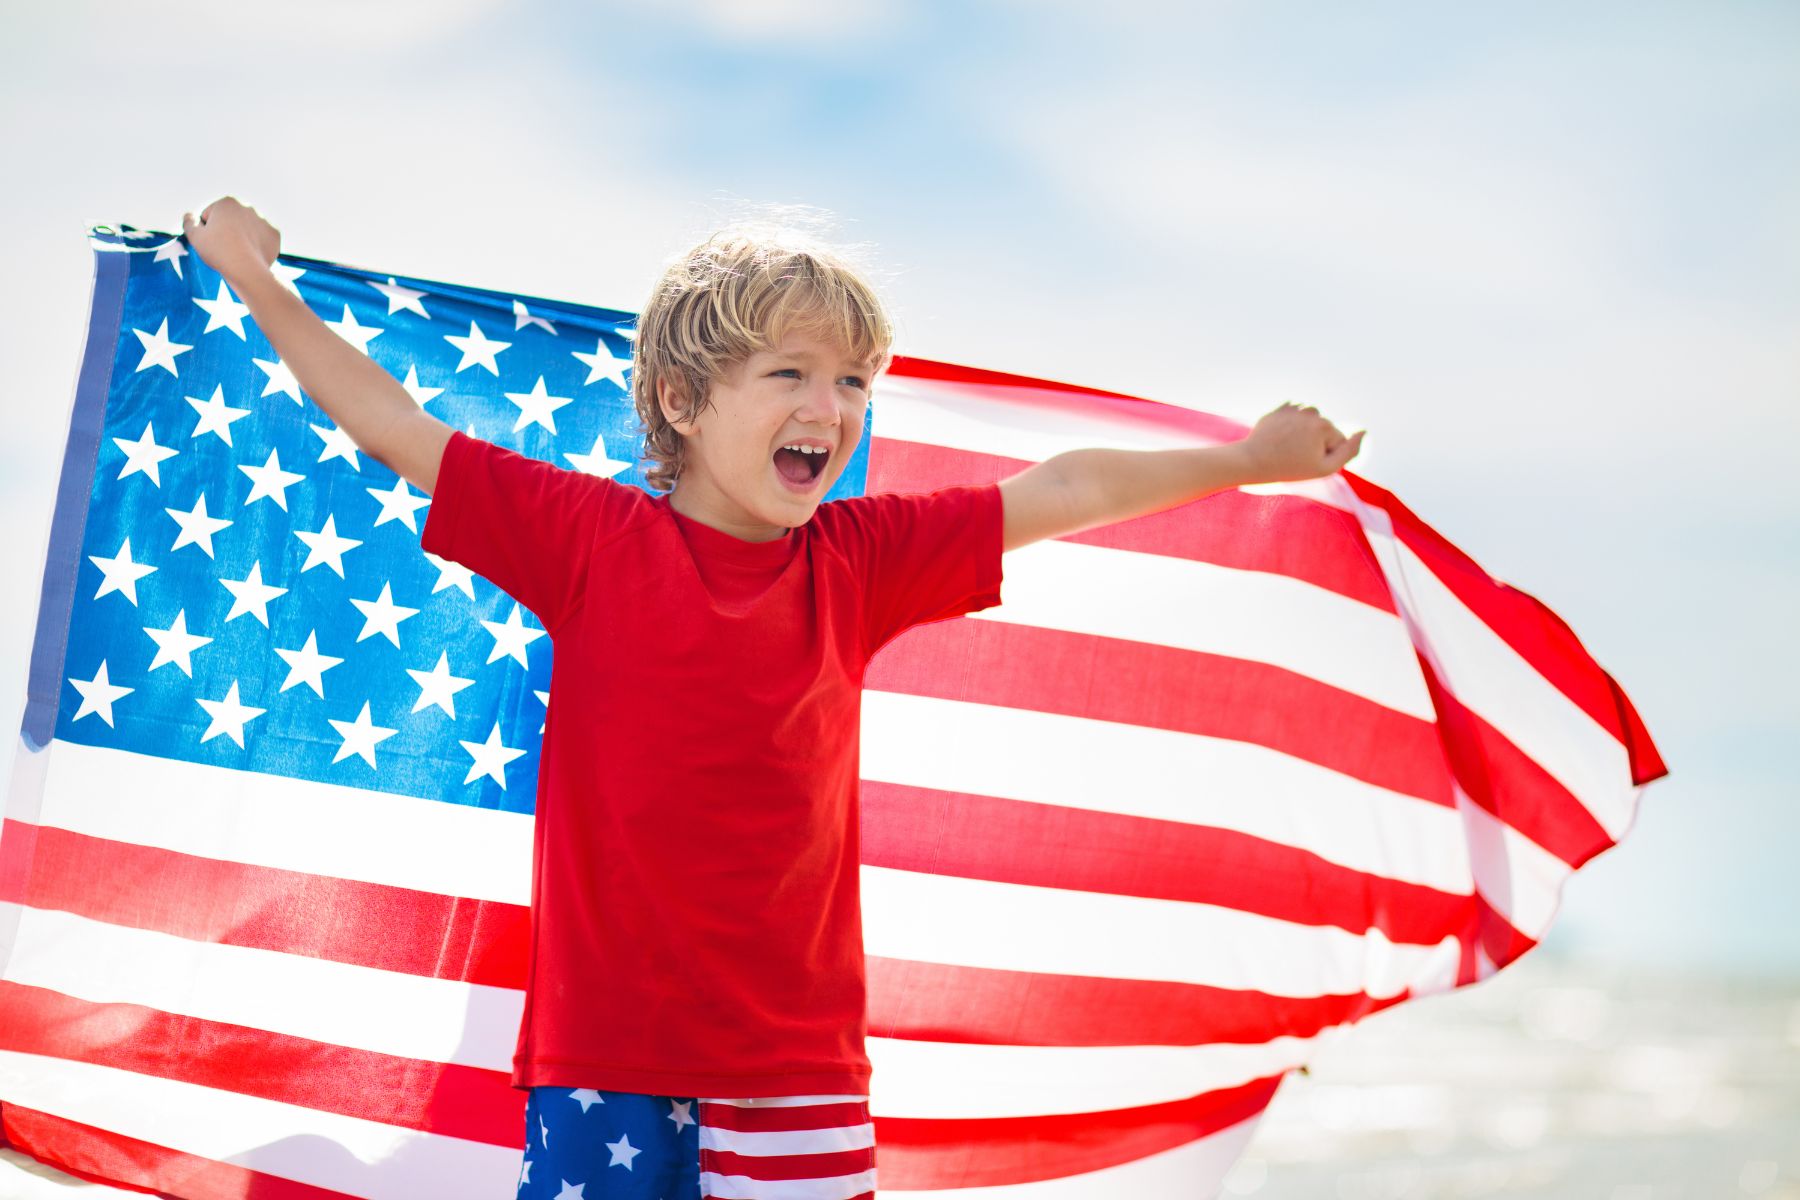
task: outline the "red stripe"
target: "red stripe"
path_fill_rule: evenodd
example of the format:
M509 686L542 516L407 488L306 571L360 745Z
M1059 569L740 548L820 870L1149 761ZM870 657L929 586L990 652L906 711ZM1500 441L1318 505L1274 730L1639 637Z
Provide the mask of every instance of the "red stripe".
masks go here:
M1283 668L1243 659L1141 642L986 620L928 622L904 632L869 661L864 688L1102 720L1261 745L1395 792L1451 808L1455 802L1433 724Z
M699 1166L701 1171L765 1181L832 1178L874 1170L876 1163L875 1147L871 1146L853 1150L805 1154L747 1155L704 1147L699 1151Z
M292 1181L280 1177L186 1153L10 1103L0 1104L0 1123L4 1144L78 1178L182 1200L355 1200L349 1194Z
M1575 869L1615 843L1591 812L1558 780L1443 687L1436 673L1421 655L1421 668L1438 716L1442 751L1458 784L1476 804Z
M1633 785L1640 785L1669 774L1636 709L1614 679L1594 660L1567 624L1537 598L1492 576L1387 491L1346 471L1342 473L1359 497L1388 511L1397 536L1461 602L1535 670L1621 743L1628 753Z
M702 1127L744 1132L783 1132L850 1127L868 1123L871 1119L868 1101L838 1102L809 1105L743 1106L700 1100L699 1122Z
M1048 804L866 781L861 786L863 864L965 878L1214 905L1312 926L1334 926L1360 935L1375 927L1393 942L1432 946L1471 914L1472 898L1350 869L1303 850L1231 830Z
M1059 1178L1120 1165L1187 1144L1255 1116L1265 1109L1279 1085L1279 1075L1165 1104L1100 1112L983 1119L876 1118L880 1186L885 1190L925 1190L1007 1185Z
M1360 994L1299 999L1193 985L990 970L872 957L868 959L871 1030L888 1037L1045 1045L1196 1044L1212 1041L1258 1042L1283 1034L1306 1036L1385 1005ZM227 891L205 892L185 866L190 856L9 821L0 837L0 900L206 941L286 951L264 924L257 939L225 918L242 895L263 896L259 911L280 911L277 889L261 873L316 884L316 877L244 866L222 874ZM316 955L366 965L435 961L438 933L430 924L409 923L410 907L383 908L376 889L333 913L330 945L321 946L310 923L300 934L313 934L310 948ZM864 857L877 864L912 865L925 849L895 831L897 803L932 803L948 808L941 820L968 820L956 810L996 805L1003 812L1019 806L985 797L953 797L880 783L864 783ZM1104 839L1106 828L1132 819L1098 815L1083 839ZM1061 853L1090 859L1090 873L1105 865L1087 846L1066 843ZM1242 864L1221 860L1219 871L1234 876ZM961 869L980 868L979 851L972 851ZM1017 1006L1020 994L1055 1002ZM983 823L997 834L1006 828L1003 818ZM1072 810L1033 805L1053 817ZM1333 877L1341 888L1351 887L1341 870ZM33 844L43 853L28 871Z
M906 356L894 356L886 373L898 377L955 384L954 390L994 404L1025 405L1069 413L1091 420L1098 414L1116 423L1188 433L1204 441L1233 441L1248 435L1250 428L1228 418L1116 392L1108 392L1057 381Z
M1285 669L1221 655L989 620L931 622L904 632L871 660L864 679L868 689L1090 718L1257 744L1415 799L1455 807L1447 757L1468 794L1525 837L1568 862L1579 863L1611 842L1589 812L1541 768L1438 688L1428 667L1420 662L1442 723L1421 720ZM1473 745L1461 730L1464 725L1481 732Z
M266 949L416 975L515 989L524 987L529 915L526 907L206 858L7 820L0 832L0 900L71 912L112 924L151 929L202 942Z
M1229 489L1186 505L1063 537L1058 540L1283 575L1307 582L1388 613L1397 612L1383 576L1371 553L1343 553L1343 548L1361 545L1361 529L1353 514L1300 497L1246 493ZM869 456L868 492L926 492L958 483L985 483L1003 480L1033 465L1026 460L875 436ZM1281 537L1269 537L1268 529L1279 524Z
M1330 1026L1348 1023L1408 998L1406 993L1378 1000L1363 994L1294 998L1194 984L1041 973L947 965L869 955L867 961L869 1036L961 1043L1068 1046L1131 1045L1259 1044L1280 1036L1309 1037Z
M134 1004L88 1002L45 989L0 980L0 1049L116 1068L424 1132L453 1136L522 1150L525 1094L512 1088L508 1073L398 1057L182 1015Z

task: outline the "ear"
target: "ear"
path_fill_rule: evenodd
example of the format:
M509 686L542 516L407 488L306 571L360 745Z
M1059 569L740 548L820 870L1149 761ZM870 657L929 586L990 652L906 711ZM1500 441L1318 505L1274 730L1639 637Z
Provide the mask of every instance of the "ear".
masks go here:
M673 425L678 425L686 421L691 421L692 417L678 401L684 396L684 389L679 388L674 380L663 376L657 380L657 398L658 404L666 420Z

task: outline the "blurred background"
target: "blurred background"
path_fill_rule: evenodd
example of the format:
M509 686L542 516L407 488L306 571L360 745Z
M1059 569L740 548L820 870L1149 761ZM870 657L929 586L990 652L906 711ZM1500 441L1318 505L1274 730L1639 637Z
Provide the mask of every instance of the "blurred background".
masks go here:
M636 311L663 261L753 201L823 208L874 267L900 323L899 352L1121 391L1251 421L1286 398L1316 405L1344 431L1370 430L1352 470L1388 488L1493 574L1549 604L1634 699L1673 774L1650 787L1628 840L1575 875L1549 940L1489 983L1372 1016L1285 1085L1227 1187L1235 1197L1800 1198L1800 791L1790 766L1800 735L1800 7L1788 0L1476 5L1024 0L641 0L627 5L475 0L280 3L0 3L0 219L12 232L0 312L6 430L0 461L0 721L22 713L36 593L92 281L89 223L180 232L182 214L231 193L279 225L288 254ZM72 1183L0 1161L0 1196L70 1195Z

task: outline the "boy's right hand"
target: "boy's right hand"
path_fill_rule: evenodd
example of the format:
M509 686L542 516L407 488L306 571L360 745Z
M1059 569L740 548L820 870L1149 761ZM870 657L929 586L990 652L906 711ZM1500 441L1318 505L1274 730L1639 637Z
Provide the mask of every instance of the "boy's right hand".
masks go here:
M197 219L192 212L183 214L183 229L189 244L202 260L235 288L239 282L258 272L267 271L280 253L280 232L250 207L229 196L218 199L201 211Z

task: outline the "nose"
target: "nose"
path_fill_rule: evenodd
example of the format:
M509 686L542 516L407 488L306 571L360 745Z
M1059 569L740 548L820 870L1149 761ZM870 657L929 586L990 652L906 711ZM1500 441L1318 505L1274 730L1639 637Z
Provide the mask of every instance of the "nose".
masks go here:
M841 424L841 413L835 383L828 379L819 378L804 389L802 402L794 415L803 423L833 426Z

